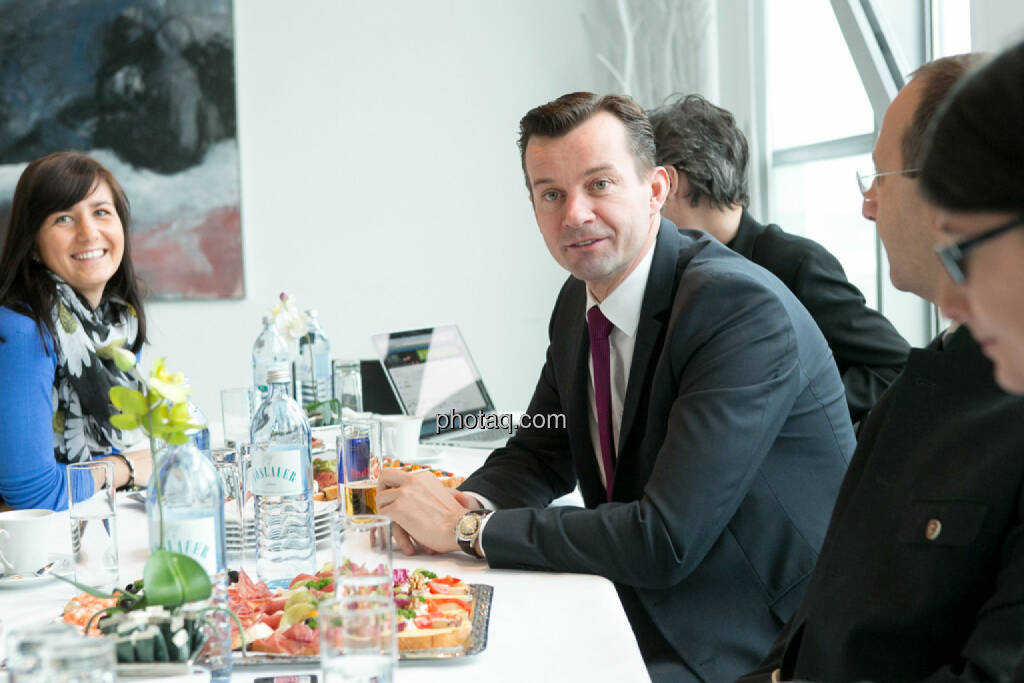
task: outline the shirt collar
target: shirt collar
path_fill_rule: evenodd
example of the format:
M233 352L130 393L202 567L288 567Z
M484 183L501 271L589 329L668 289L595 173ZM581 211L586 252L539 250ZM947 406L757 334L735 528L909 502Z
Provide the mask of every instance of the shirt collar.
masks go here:
M644 296L653 259L655 239L648 248L646 253L633 271L599 304L587 286L587 300L584 314L597 304L606 318L618 329L631 337L635 336L638 326Z

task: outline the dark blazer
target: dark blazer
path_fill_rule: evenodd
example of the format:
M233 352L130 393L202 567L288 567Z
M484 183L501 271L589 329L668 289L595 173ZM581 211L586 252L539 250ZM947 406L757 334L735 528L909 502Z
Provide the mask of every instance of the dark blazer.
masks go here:
M1008 681L1024 646L1024 398L1007 395L995 384L991 365L964 328L960 329L945 350L912 350L906 369L865 420L854 458L840 492L821 557L801 607L757 671L742 680L767 681L771 670L781 667L782 676L818 681Z
M721 682L757 664L797 605L814 563L854 441L841 384L830 350L806 310L776 278L699 231L678 231L670 221L662 220L642 307L623 411L612 502L606 504L588 428L588 345L585 283L570 277L560 292L551 318L547 359L528 410L532 414L565 414L567 429L522 429L461 486L490 498L500 509L490 517L481 538L490 566L599 574L615 581L643 651L648 637L661 638L692 672L687 680ZM572 490L578 480L587 508L546 507L551 500Z
M851 419L856 423L862 419L903 368L911 347L883 315L867 306L863 295L847 278L841 264L827 249L812 240L786 233L775 224L761 225L744 209L737 234L728 246L774 274L793 292L814 318L832 351L845 387Z

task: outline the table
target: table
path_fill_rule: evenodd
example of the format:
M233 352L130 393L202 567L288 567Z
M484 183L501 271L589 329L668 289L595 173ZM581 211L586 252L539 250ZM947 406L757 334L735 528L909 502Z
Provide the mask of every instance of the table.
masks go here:
M425 567L440 574L455 574L470 583L490 584L494 589L488 641L483 653L462 659L438 661L402 661L399 666L396 680L445 683L507 681L649 681L648 676L631 630L611 581L596 576L489 569L484 563L459 553L436 556L406 557L396 551L393 566L410 568ZM69 585L55 580L24 588L0 590L0 614L5 632L61 612L63 606L76 591ZM142 575L142 566L148 556L146 520L142 507L119 494L118 529L122 584ZM460 474L468 474L482 463L487 450L445 448L435 453L423 447L420 454L433 454L438 459L430 464ZM51 539L53 553L71 553L67 512L54 514ZM271 668L237 670L232 680L249 683L256 677L304 671L295 667L284 670ZM320 543L317 554L319 564L332 560L329 543ZM581 504L578 492L555 502L559 504Z

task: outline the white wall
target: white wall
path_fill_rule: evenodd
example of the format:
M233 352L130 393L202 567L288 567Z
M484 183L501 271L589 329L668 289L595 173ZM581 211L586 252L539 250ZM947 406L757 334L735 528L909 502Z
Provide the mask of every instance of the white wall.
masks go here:
M405 0L382 3L352 3L323 0L283 3L273 0L238 0L234 2L245 281L244 300L149 305L152 348L146 352L146 369L157 355L168 355L168 367L190 375L197 403L215 425L220 423L219 389L251 383L251 350L262 316L284 289L304 307L317 307L335 357L373 357L370 334L452 321L460 325L498 408L524 408L536 382L546 346L547 319L564 274L547 253L526 198L515 140L519 118L531 107L573 90L596 89L598 69L579 17L588 0L519 0L513 3L482 3L466 0L427 3Z

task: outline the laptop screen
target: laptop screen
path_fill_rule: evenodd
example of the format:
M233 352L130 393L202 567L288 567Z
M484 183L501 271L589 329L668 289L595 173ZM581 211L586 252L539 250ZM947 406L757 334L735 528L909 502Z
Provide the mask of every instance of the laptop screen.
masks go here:
M463 414L493 411L493 405L457 327L452 325L408 331L373 335L372 340L385 370L405 413L411 415L421 415L424 419L421 434L430 435L437 433L437 415Z

